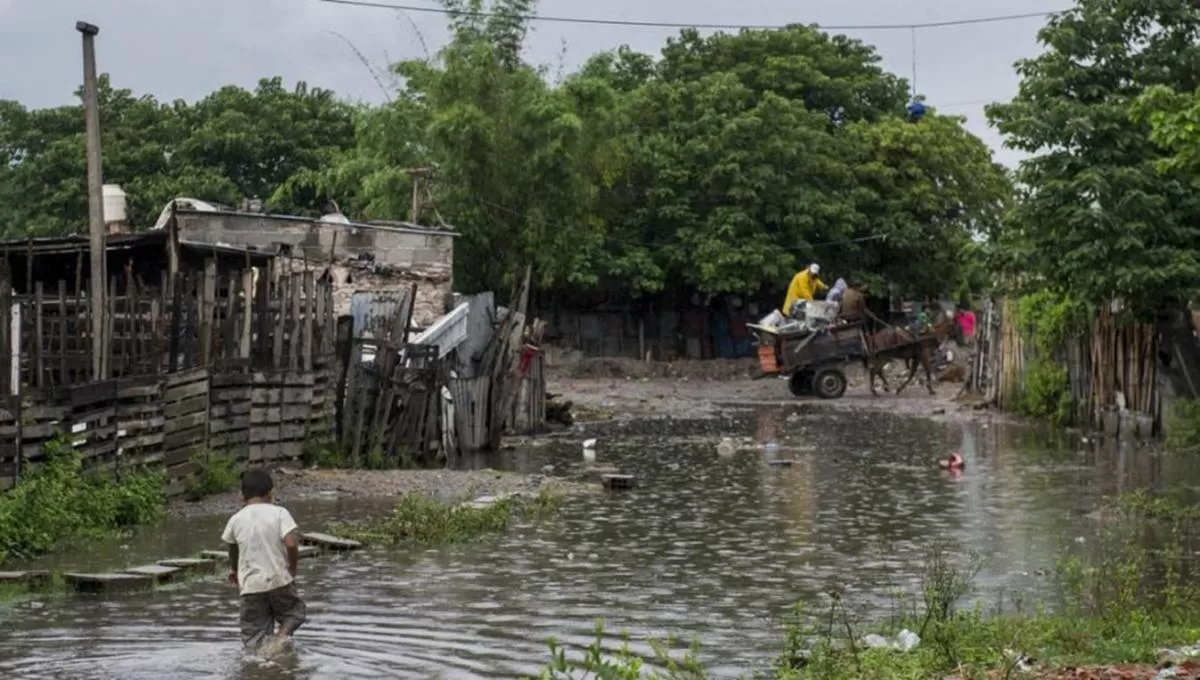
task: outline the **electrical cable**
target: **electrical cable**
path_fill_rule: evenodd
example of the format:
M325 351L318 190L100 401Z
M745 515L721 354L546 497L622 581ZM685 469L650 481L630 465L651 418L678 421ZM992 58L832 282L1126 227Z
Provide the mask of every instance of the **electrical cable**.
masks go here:
M527 14L519 17L524 20L557 23L659 28L692 28L706 30L768 30L785 28L788 24L695 23L591 18L554 15ZM842 24L816 25L820 30L854 31L889 30L913 30L1005 22L1036 18L1045 18L1063 14L1068 10L1049 10L1041 12L1033 12L907 24ZM496 16L494 11L462 12L442 7L430 7L382 2L374 0L314 0L323 3L338 5L412 12L485 18Z

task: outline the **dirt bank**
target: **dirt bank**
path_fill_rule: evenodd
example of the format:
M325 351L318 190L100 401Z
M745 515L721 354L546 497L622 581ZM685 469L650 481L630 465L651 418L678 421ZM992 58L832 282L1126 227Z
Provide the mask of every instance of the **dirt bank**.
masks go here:
M300 500L344 498L397 498L408 493L418 492L448 501L463 498L552 488L567 491L575 489L566 482L537 475L524 475L491 470L467 471L427 470L310 470L282 469L274 472L277 498L284 503ZM170 503L169 512L172 516L182 517L230 514L242 507L242 499L238 491L208 497L195 503L177 499Z

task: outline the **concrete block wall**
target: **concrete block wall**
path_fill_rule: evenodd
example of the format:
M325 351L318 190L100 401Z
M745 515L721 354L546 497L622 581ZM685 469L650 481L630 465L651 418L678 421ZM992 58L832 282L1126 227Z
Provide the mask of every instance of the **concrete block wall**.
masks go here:
M181 240L269 249L280 243L287 244L302 251L307 258L327 260L332 247L336 259L356 258L365 253L371 253L377 263L399 268L421 268L429 265L453 267L453 235L437 231L329 223L301 218L245 213L224 213L180 211L177 216Z

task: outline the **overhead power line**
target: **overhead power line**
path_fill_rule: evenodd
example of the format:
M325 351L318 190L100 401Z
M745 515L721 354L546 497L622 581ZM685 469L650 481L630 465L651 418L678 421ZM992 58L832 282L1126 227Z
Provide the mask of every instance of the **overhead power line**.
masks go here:
M767 30L783 28L790 24L690 23L686 22L651 21L579 17L533 14L522 16L525 20L558 23L660 28L688 28L722 30ZM1049 11L1002 15L943 21L903 24L866 24L816 25L823 30L852 31L891 30L912 30L1007 22L1037 18L1045 18L1063 14L1066 10ZM465 16L485 18L495 16L495 12L457 12L444 8L389 3L372 0L316 0L329 4L422 13Z

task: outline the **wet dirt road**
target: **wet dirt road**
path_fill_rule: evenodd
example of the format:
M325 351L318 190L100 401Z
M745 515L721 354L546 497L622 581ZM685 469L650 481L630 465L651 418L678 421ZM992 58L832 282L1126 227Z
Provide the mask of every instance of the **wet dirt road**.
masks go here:
M697 637L716 678L764 668L779 646L779 619L797 599L817 608L831 587L845 588L850 605L865 615L886 615L896 588L910 588L918 581L925 547L932 538L947 540L959 551L977 551L985 560L977 594L986 602L1004 593L1020 593L1026 602L1051 593L1050 570L1061 551L1097 530L1091 514L1102 496L1138 487L1194 482L1195 471L1175 469L1171 459L1119 450L1098 450L1060 438L1052 443L1023 428L1000 423L944 422L874 411L775 406L724 407L719 416L704 419L642 418L587 425L568 435L537 440L491 463L532 475L551 463L561 475L582 467L580 439L598 437L597 458L637 475L641 488L622 494L591 494L573 498L558 517L464 545L417 551L377 551L304 561L300 581L312 621L299 633L296 653L273 667L245 661L239 653L234 592L214 580L103 600L70 597L27 600L0 607L0 677L144 680L164 678L511 678L535 674L546 658L546 638L582 647L600 616L611 631L629 630L635 650L646 636ZM214 547L225 517L178 518L134 538L62 558L73 566L118 567ZM289 501L301 525L312 528L387 510L384 500ZM724 435L775 446L719 456L715 445ZM960 450L968 467L955 478L936 468L936 458ZM793 460L790 468L770 465L776 456Z

